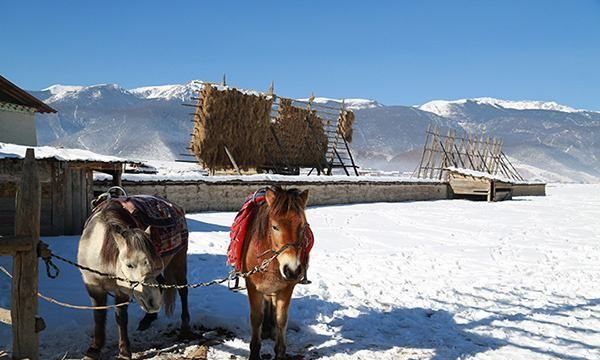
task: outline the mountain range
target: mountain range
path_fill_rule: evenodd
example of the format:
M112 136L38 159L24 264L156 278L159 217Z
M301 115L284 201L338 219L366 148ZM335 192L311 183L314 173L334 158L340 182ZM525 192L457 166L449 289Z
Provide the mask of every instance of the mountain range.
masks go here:
M437 100L418 106L384 105L374 100L362 99L344 99L345 106L355 111L354 138L351 146L359 167L383 170L413 171L420 159L427 126L431 124L460 131L474 132L503 138L504 150L526 178L565 182L596 182L600 180L600 112L576 109L553 102L535 101L514 101L489 98L475 98L450 101ZM182 103L192 103L203 82L195 80L186 84L155 86L126 89L114 84L87 86L54 85L40 91L29 91L34 95L56 109L59 113L37 116L38 143L86 149L105 154L138 159L171 160L184 157L190 138L193 108L182 106ZM326 98L315 98L315 102L334 105L342 100Z

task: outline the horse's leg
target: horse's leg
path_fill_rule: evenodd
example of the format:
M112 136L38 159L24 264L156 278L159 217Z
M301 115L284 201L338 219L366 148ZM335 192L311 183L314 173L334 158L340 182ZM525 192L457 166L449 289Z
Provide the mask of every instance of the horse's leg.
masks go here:
M182 249L174 257L171 264L174 266L176 283L178 285L183 285L187 284L187 249ZM181 317L181 336L183 337L191 335L190 322L190 317L188 303L188 287L177 289L180 297L182 310Z
M95 328L94 329L94 333L92 343L86 352L85 359L98 359L100 356L101 350L105 342L105 334L106 316L107 310L105 309L93 311ZM103 290L97 287L91 286L86 286L89 295L93 306L106 306L107 302L107 293Z
M263 318L261 335L262 339L270 339L275 340L275 305L275 300L274 295L267 295L263 298L265 299L264 304Z
M127 325L128 327L128 305L123 305L125 306L118 307L115 312L115 316L119 329L119 354L118 359L131 359L130 342L129 342ZM115 297L115 302L117 304L129 301L129 296L121 294L117 294Z
M275 306L276 320L275 352L275 357L277 360L286 358L286 333L289 307L291 298L293 291L293 285L276 294Z
M257 291L255 287L249 282L247 285L250 308L251 313L250 316L252 331L252 337L250 345L250 360L260 360L261 340L261 327L263 319L264 299L263 294Z

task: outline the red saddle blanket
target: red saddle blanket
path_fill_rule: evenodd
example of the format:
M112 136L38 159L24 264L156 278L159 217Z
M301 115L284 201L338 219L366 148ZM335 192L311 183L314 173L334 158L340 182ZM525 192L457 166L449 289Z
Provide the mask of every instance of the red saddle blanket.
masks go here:
M188 243L188 232L185 211L180 207L158 196L140 195L135 196L111 198L98 205L94 210L94 213L110 202L117 202L132 215L140 229L145 229L150 225L151 239L156 250L163 257L176 253L178 251Z
M249 196L236 216L231 227L230 236L230 243L228 248L227 257L228 263L233 266L237 271L241 271L242 267L242 254L248 228L254 217L258 208L265 202L265 196L266 188L262 188ZM314 244L314 235L307 222L304 232L302 261L305 265L308 260L308 256Z

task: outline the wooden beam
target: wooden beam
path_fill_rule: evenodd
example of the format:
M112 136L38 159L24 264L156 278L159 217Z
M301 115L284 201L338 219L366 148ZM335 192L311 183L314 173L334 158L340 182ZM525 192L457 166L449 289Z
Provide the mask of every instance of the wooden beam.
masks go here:
M13 256L13 276L11 305L13 309L11 313L13 340L13 358L18 359L26 358L33 360L39 360L39 340L36 330L36 316L38 309L37 297L38 289L38 260L37 251L20 251ZM26 152L26 156L23 162L23 175L16 199L15 235L19 237L26 237L31 239L31 248L37 249L40 232L40 200L41 191L34 150L30 147Z
M122 187L122 181L123 167L122 165L120 166L115 167L111 174L113 177L112 185Z
M227 147L228 146L224 146L224 149L228 157L235 169L238 174L238 175L242 175L242 174L235 160L230 152Z
M31 239L28 237L6 236L8 237L0 237L0 256L11 256L18 252L34 251L32 244Z

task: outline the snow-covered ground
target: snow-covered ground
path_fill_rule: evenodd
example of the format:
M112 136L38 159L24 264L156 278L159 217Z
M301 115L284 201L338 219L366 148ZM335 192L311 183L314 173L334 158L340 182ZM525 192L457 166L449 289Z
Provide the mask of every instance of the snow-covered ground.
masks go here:
M525 197L498 203L451 200L428 202L386 203L309 208L307 215L316 237L309 276L314 284L297 287L292 305L288 345L289 352L310 359L592 359L600 359L600 189L600 185L549 185L547 197ZM222 327L234 333L235 337L210 348L209 359L244 358L248 353L249 330L246 294L230 292L222 286L190 291L193 323L211 328ZM234 212L193 214L188 217L191 234L189 281L206 280L226 274L225 254L228 243L228 232ZM87 346L92 326L91 312L65 309L40 301L40 312L49 326L40 336L43 359L79 358ZM171 346L177 341L167 333L177 325L177 318L162 317L153 329L143 333L133 331L142 312L134 304L130 311L133 350L143 359L175 359L192 350L194 345ZM88 303L78 271L60 263L62 272L59 280L49 280L42 273L40 292L79 304ZM77 237L44 238L57 253L74 259ZM0 276L0 306L9 306L9 282ZM116 351L116 330L113 321L108 321L109 339L106 350L111 355ZM0 351L10 346L10 328L0 324ZM271 351L272 343L267 342L262 352ZM9 265L7 258L1 258L0 264Z

